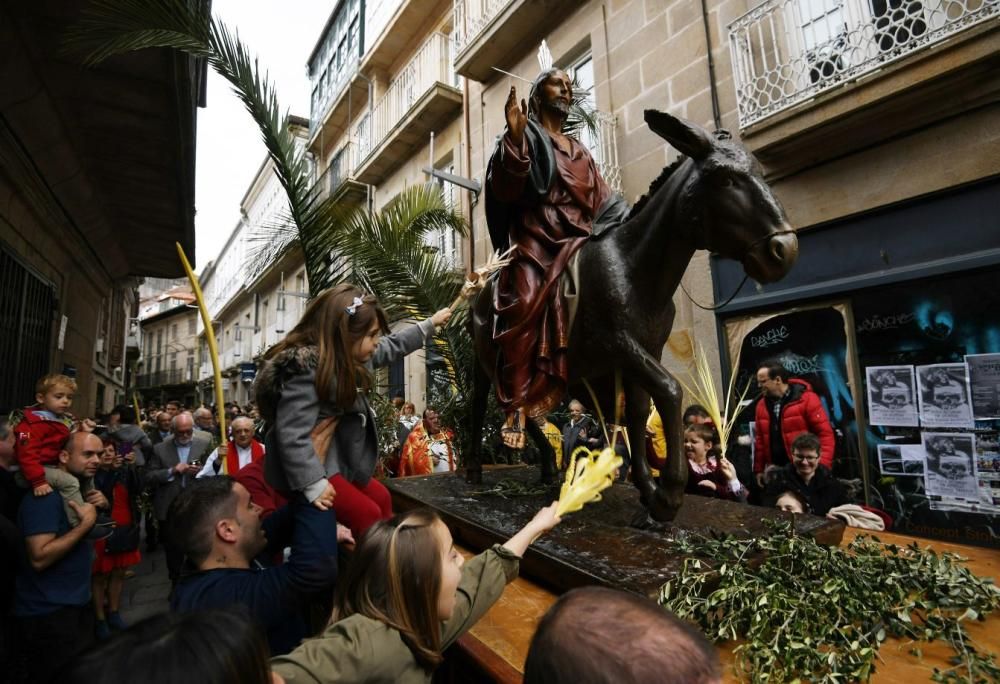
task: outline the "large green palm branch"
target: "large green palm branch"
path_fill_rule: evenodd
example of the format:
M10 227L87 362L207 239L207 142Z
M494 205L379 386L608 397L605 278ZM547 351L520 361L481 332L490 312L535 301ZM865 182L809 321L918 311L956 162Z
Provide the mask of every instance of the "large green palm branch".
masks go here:
M230 84L258 126L277 175L288 197L290 223L267 226L256 237L260 246L250 268L262 266L297 244L303 250L311 294L316 294L347 275L378 297L392 319L425 317L451 303L461 287L462 277L437 251L425 245L424 237L432 230L455 230L464 233L464 222L445 205L440 192L432 187L415 187L404 192L380 212L370 214L363 209L345 210L332 198L323 198L311 175L309 165L284 121L273 85L237 34L208 12L201 0L94 0L76 28L67 35L67 49L82 55L87 64L97 64L112 56L149 48L172 48L202 58ZM462 314L455 316L434 341L434 348L445 363L437 372L460 396L470 396L469 373L474 358Z

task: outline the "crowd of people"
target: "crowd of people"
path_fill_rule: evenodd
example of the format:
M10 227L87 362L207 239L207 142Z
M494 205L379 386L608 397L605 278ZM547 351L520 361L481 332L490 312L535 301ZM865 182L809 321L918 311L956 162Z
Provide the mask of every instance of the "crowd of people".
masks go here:
M344 284L315 299L291 334L267 353L255 387L255 406L224 405L227 429L222 435L214 408L171 401L138 415L133 407L119 405L110 415L79 420L71 414L76 382L63 374L40 378L33 402L0 425L0 605L4 618L0 666L12 681L179 681L428 681L443 657L441 653L486 612L518 573L519 560L533 541L559 523L553 503L506 542L468 559L455 547L449 530L433 511L420 509L395 514L388 491L375 475L380 456L368 391L372 371L420 348L452 314L448 309L391 335L376 299ZM642 682L646 668L661 681L718 681L720 664L705 637L648 601L616 591L592 588L566 593L540 623L526 663L525 682L547 682L615 679L630 668ZM819 416L809 409L811 393L777 367L767 367L760 402L771 421L764 443L765 479L742 482L733 464L719 453L718 434L699 406L686 410L684 442L690 493L742 501L759 492L784 508L822 514L844 502L843 490L828 471L824 438L798 428ZM453 471L458 461L453 436L432 407L417 416L414 404L400 400L396 417L400 476ZM130 627L121 614L123 587L141 556L143 530L148 554L162 545L171 586L168 612ZM600 448L605 437L579 401L572 401L562 428L546 420L543 428L564 466L576 447ZM647 661L607 646L607 631L641 630L645 637L629 640L652 654ZM657 447L656 416L651 416L649 459L654 468L664 465Z

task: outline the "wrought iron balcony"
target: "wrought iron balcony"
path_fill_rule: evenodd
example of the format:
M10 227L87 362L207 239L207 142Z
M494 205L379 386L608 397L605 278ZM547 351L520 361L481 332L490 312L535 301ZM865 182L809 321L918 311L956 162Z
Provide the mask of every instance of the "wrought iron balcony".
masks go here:
M596 139L593 143L593 148L591 152L602 176L611 189L617 193L622 194L622 176L618 156L616 133L617 117L607 112L598 111L594 113L597 121Z
M492 66L505 68L525 54L533 54L541 40L551 28L561 23L582 5L578 0L454 0L453 11L454 69L458 74L484 83L495 76ZM522 74L527 78L533 78L535 74Z
M856 81L920 50L935 46L973 26L1000 16L1000 3L996 0L767 0L729 25L729 35L740 127L745 128L837 87Z
M360 161L355 176L363 183L379 183L394 167L396 162L407 156L416 148L425 143L429 133L448 123L461 108L462 99L461 92L454 86L455 76L450 63L449 39L443 34L435 33L422 45L416 54L391 81L385 93L356 127Z

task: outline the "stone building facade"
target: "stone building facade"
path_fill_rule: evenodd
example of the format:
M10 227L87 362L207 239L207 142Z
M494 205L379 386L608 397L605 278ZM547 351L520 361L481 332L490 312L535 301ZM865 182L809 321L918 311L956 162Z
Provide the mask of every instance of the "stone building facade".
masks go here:
M133 318L138 315L136 289L142 276L174 277L182 274L173 244L178 241L192 254L194 245L194 181L196 109L204 96L200 61L164 50L152 50L89 68L63 54L66 31L77 21L86 2L71 0L58 3L4 3L0 8L0 40L5 55L0 66L0 367L0 412L31 403L37 378L56 371L75 376L78 386L72 412L85 416L105 412L124 399L131 382L130 369L140 354Z

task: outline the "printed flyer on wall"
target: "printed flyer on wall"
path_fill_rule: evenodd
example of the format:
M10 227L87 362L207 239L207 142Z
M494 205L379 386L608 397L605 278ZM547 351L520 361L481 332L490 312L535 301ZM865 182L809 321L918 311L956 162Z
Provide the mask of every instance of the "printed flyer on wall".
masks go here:
M922 444L904 444L900 445L888 444L881 444L877 447L881 474L889 476L902 477L923 477L925 473L926 454Z
M966 355L965 358L968 369L973 413L976 420L995 420L1000 419L1000 353L986 354Z
M922 443L926 455L925 478L925 491L928 496L952 497L962 499L970 503L979 503L980 499L979 485L975 465L974 435L970 433L945 433L923 432Z
M928 427L972 428L974 423L969 393L967 370L964 363L950 363L919 366L916 369L919 391L919 409L921 426Z
M867 395L870 424L880 426L919 426L919 420L913 366L874 366L866 368Z

